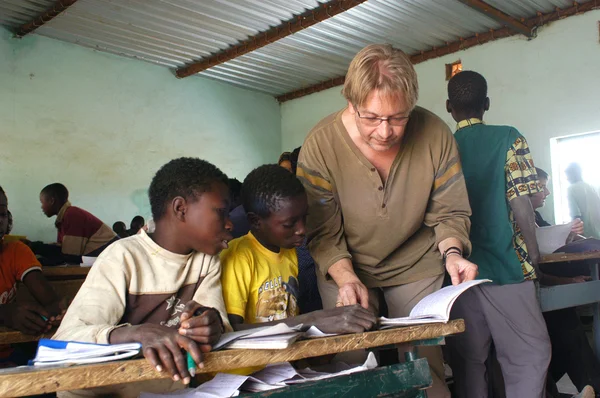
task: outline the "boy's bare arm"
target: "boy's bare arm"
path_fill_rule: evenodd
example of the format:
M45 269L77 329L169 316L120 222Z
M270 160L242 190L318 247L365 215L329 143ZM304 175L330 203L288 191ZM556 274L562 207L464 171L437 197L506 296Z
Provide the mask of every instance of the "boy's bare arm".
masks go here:
M49 319L51 322L60 321L66 311L68 303L66 299L61 300L42 273L38 271L32 271L27 274L24 279L23 282L37 302L45 308L51 314Z
M303 325L303 329L307 329L313 326L326 333L359 333L372 328L377 322L375 315L370 311L357 304L350 306L338 307L333 309L321 310L281 320L254 324L243 323L244 319L240 316L229 313L229 318L234 330L242 330L284 323L290 326Z

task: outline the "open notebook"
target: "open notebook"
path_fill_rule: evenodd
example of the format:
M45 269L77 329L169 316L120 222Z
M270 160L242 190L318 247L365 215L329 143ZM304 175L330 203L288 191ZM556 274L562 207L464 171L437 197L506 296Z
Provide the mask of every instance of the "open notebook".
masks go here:
M491 281L487 279L464 282L458 285L445 287L423 298L412 310L408 317L392 318L380 317L379 321L382 328L384 327L401 326L429 323L445 323L449 321L451 308L458 297L465 291L474 286Z
M30 363L30 365L39 366L43 366L63 364L77 364L96 363L112 361L131 357L137 355L141 349L141 343L109 344L98 344L64 341L46 339L42 339L38 341L38 346L35 358Z

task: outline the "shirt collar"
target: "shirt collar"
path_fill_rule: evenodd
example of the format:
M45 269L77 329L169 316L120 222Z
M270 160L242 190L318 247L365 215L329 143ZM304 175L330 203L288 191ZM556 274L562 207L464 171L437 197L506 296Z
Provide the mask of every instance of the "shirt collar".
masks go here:
M468 118L470 119L465 119L458 122L456 126L456 130L459 130L463 128L468 127L479 124L485 124L481 119L475 118Z
M57 216L56 222L54 223L58 224L62 222L65 213L69 206L70 208L71 206L71 204L68 200L61 208L58 213Z

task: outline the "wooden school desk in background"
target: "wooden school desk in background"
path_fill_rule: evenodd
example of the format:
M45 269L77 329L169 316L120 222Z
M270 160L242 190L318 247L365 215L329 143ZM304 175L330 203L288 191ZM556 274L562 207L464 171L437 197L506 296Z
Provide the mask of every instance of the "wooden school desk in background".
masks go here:
M69 302L72 301L83 283L90 268L78 267L52 267L43 268L44 275L48 278L50 284L61 298L66 298ZM0 327L0 344L15 344L36 341L42 338L50 338L54 333L54 331L40 335L27 335L15 330L4 327ZM26 286L19 282L17 289L16 302L30 302L34 300ZM84 273L81 269L85 270Z
M593 328L596 356L600 359L600 283L599 273L600 252L575 253L556 253L544 256L542 258L541 264L547 264L564 263L565 268L574 262L585 261L589 263L591 273L592 281L547 287L541 287L538 292L540 304L543 312L589 304L594 304L594 313Z
M91 267L83 267L79 265L68 265L64 266L50 266L42 267L42 271L45 277L49 280L62 280L81 279L85 279Z
M225 350L205 354L205 367L197 371L198 373L217 372L246 367L264 365L361 349L367 349L396 344L408 343L415 345L418 341L436 339L464 331L464 323L461 319L444 324L430 324L347 335L343 335L297 342L287 349L281 350ZM107 386L116 384L168 378L167 372L159 373L144 359L137 359L99 364L54 368L15 368L0 371L0 396L24 396L70 390ZM407 356L410 362L405 364L395 365L387 374L379 373L379 380L391 381L390 375L413 372L415 382L411 394L395 396L418 397L424 396L418 391L432 383L426 359L417 359L411 351ZM372 385L373 396L377 396L378 386ZM407 377L397 377L399 383ZM397 389L406 388L397 384Z

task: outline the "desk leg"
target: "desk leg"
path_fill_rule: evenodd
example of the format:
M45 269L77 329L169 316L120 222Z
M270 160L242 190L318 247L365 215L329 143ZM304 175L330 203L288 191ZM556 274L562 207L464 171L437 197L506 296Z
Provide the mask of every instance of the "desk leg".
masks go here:
M418 347L412 344L410 350L405 352L404 354L406 362L410 362L414 361L418 359ZM427 398L427 394L426 390L420 390L416 396L415 394L415 398Z
M596 357L600 360L600 303L596 302L593 306L593 330L595 350ZM593 280L599 280L599 265L596 261L591 267L591 275Z

